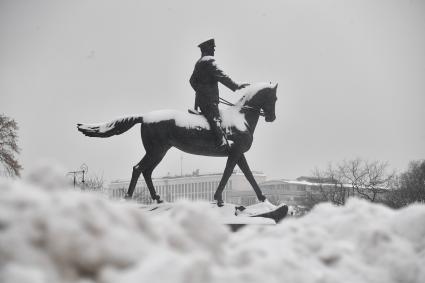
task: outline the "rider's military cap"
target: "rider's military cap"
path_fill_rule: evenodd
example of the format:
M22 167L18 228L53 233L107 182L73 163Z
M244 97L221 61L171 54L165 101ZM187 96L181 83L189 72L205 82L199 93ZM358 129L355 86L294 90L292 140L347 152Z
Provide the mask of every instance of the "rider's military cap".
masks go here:
M213 38L211 39L210 39L199 44L198 46L202 51L202 49L210 47L211 49L211 47L215 47L215 42Z

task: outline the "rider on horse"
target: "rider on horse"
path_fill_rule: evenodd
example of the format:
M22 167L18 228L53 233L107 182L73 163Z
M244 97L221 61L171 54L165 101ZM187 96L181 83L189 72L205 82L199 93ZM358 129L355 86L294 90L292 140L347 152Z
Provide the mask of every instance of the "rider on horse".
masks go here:
M190 84L196 93L195 104L195 111L199 107L202 113L206 118L217 139L217 146L222 147L227 145L225 134L221 128L221 119L218 107L219 101L219 96L218 81L233 91L243 88L250 84L239 84L235 82L218 67L214 58L215 46L214 39L210 39L198 45L202 54L200 59L196 62L193 73L190 79Z

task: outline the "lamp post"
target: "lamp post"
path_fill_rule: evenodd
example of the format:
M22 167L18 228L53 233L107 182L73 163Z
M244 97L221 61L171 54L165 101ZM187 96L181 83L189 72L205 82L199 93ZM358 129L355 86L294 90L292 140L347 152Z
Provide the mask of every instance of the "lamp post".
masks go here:
M83 191L85 188L85 175L88 171L88 166L84 163L80 166L80 170L77 170L68 172L68 174L72 174L73 176L73 184L75 189L76 183L76 177L78 174L82 174L82 179L81 181L83 185Z
M183 154L180 155L180 160L181 174L180 176L182 177L183 175L183 166L182 168L183 164Z

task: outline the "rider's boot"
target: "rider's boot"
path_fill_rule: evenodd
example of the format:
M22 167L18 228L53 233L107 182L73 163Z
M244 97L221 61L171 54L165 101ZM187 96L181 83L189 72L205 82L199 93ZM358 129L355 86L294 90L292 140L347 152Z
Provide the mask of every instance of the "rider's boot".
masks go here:
M215 123L214 127L215 126L214 132L216 133L216 147L219 149L225 149L226 151L230 151L230 146L225 133L221 127L221 123L219 120Z

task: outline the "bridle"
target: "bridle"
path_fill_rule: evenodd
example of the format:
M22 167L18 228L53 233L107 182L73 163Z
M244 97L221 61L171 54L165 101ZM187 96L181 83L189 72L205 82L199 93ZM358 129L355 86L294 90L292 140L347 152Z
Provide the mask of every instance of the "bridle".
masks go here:
M260 116L264 116L265 118L265 114L263 110L262 109L250 106L242 106L241 109L250 111L254 111L257 112ZM235 106L236 105L220 97L219 98L221 103L225 105L231 106Z

